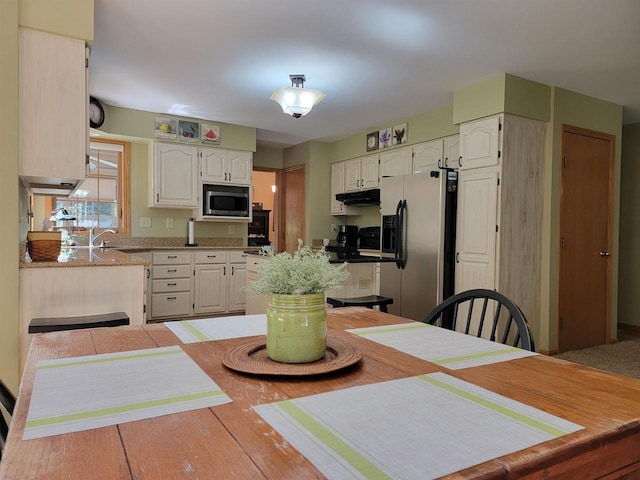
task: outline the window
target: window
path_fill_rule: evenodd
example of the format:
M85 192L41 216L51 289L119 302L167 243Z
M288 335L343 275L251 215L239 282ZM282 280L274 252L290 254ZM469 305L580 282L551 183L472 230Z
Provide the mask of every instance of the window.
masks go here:
M90 145L89 166L87 178L79 185L71 196L67 198L55 198L52 207L52 215L51 220L56 220L56 227L69 228L75 232L87 230L92 227L103 228L116 228L120 234L129 235L129 143L107 140L101 140L97 142L92 141Z

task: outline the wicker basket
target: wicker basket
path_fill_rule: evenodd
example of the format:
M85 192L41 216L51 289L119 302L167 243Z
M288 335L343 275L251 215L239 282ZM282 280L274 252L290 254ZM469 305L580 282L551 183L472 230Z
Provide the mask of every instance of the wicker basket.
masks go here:
M61 232L37 231L27 233L27 247L30 258L34 261L56 261L60 253L61 245Z

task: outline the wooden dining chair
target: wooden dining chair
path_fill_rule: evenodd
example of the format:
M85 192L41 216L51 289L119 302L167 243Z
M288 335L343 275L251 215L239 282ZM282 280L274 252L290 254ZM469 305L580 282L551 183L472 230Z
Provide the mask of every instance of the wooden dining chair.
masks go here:
M423 322L445 328L462 332L524 349L531 351L535 351L534 341L527 320L518 306L505 296L493 290L481 289L473 289L451 296L439 305L424 318Z
M16 401L14 396L4 383L0 379L0 404L9 415L12 416ZM8 432L8 426L1 408L0 411L0 461L4 449Z

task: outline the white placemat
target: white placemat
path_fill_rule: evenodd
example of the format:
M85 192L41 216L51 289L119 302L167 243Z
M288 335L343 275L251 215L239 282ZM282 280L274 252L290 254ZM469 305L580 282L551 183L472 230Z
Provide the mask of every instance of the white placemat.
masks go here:
M231 400L179 346L166 347L38 362L23 439L30 439L90 429L190 410L209 407L231 402Z
M222 317L194 320L190 320L167 322L164 324L184 343L192 343L204 341L220 340L230 338L235 338L259 335L266 335L266 326L267 322L265 313L264 314L251 315Z
M585 428L440 372L431 374L345 389L306 397L252 407L277 431L329 479L423 479L439 477Z
M418 322L347 330L352 333L447 368L453 370L511 360L536 355L536 353L465 334L434 326Z

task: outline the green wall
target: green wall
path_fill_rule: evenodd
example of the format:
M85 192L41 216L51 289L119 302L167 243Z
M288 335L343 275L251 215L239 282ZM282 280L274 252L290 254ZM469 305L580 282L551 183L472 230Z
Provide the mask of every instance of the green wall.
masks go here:
M640 327L640 273L640 139L640 123L623 127L620 193L619 276L619 301L618 318L621 323Z
M615 152L613 234L613 252L618 251L619 233L621 144L622 134L622 106L559 88L553 87L551 91L551 121L547 133L547 153L545 162L543 229L542 288L542 304L541 312L548 312L548 318L541 319L541 338L538 342L538 348L554 350L557 344L558 274L558 253L560 189L560 174L562 139L562 125L569 125L615 135L616 139ZM620 258L613 254L611 330L612 337L616 339L618 299L618 266Z

